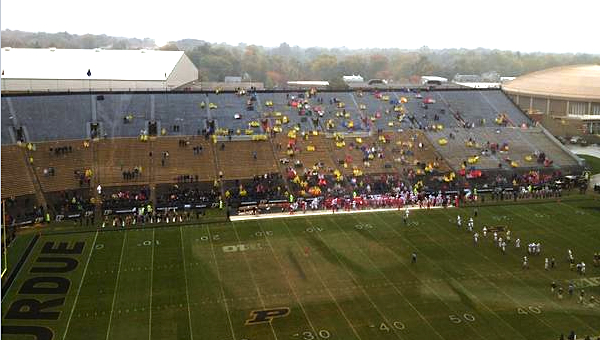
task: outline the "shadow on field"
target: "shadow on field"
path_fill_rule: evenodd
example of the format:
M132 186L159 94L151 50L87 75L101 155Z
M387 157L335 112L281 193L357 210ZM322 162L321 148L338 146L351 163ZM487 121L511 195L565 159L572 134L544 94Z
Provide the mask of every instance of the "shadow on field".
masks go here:
M450 287L460 299L461 303L471 308L475 311L478 310L477 305L464 291L463 288L459 287L459 283L453 278L448 279L448 283Z
M304 280L306 280L306 275L299 263L297 259L294 255L291 250L288 249L287 253L289 261L290 261L294 268L298 273L300 277Z
M311 243L312 247L317 251L329 262L333 264L338 266L342 265L344 266L353 272L358 274L365 273L365 270L361 266L334 249L328 246L314 235L309 235L311 236L307 236L307 240Z

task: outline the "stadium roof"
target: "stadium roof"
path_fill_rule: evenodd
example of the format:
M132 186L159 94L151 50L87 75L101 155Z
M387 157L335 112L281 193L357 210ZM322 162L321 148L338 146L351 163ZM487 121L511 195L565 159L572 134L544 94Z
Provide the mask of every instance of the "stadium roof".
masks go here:
M503 89L509 93L513 93L542 96L547 97L557 97L590 100L600 100L600 65L569 65L542 70L518 77L514 80L504 84Z
M184 51L127 50L79 49L57 49L53 48L41 49L17 48L3 47L1 51L2 73L2 78L19 79L53 79L70 80L81 79L104 80L166 80L184 54ZM87 75L89 69L91 76Z

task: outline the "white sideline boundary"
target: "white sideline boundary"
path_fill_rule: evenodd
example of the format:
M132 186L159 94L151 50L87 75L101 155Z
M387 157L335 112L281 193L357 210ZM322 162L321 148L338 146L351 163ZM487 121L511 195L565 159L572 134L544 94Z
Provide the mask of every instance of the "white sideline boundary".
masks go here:
M280 213L272 213L253 215L230 216L230 221L243 221L261 219L267 219L311 216L328 215L348 214L367 213L383 212L398 211L402 212L406 209L411 210L418 210L423 211L435 209L443 209L443 206L436 206L428 208L422 208L412 205L414 206L406 206L402 208L383 208L375 209L353 210L346 211L344 210L339 210L335 213L330 210L306 211L308 212L297 211L292 214L288 212ZM445 208L453 208L453 206L448 206Z

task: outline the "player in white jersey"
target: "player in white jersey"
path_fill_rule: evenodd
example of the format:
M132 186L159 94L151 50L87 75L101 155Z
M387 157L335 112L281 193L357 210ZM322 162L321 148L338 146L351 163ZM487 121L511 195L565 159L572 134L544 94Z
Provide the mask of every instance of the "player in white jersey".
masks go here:
M478 239L479 235L476 231L473 236L475 246L476 245L478 244Z
M457 227L460 229L462 223L461 218L461 217L459 214L457 217Z
M503 254L507 253L506 252L506 242L504 241L502 242L501 243L501 249Z
M483 228L483 237L486 237L487 235L487 229L485 225Z
M520 238L517 238L515 241L515 246L516 248L520 248Z
M544 268L545 270L549 270L549 262L548 258L545 258L544 263Z
M498 235L496 231L494 231L493 236L494 243L495 241L496 243L498 239Z

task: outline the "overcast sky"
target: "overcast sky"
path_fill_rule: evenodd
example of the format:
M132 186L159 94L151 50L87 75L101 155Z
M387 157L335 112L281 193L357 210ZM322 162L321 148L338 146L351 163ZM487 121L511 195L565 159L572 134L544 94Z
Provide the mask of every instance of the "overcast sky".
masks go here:
M277 46L282 42L303 47L392 48L418 48L425 45L431 48L486 48L530 52L540 51L545 52L600 53L600 0L545 1L531 0L470 1L454 0L402 1L398 0L360 1L295 0L264 1L216 0L174 1L155 0L139 1L115 0L90 1L82 0L1 0L1 28L11 30L102 34L117 36L155 39L159 43L187 38L194 38L216 43L223 42L234 45L241 42L266 46Z

